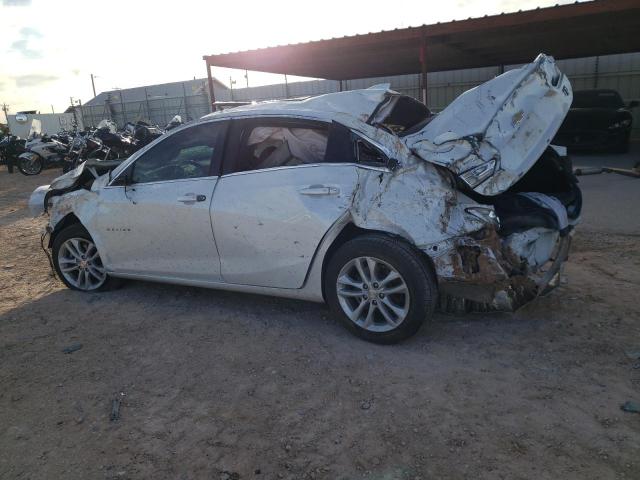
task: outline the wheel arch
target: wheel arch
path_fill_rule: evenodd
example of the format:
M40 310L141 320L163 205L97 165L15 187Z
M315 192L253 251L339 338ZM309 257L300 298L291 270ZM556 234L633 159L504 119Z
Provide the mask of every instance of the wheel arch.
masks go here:
M60 232L64 229L72 225L77 224L82 224L81 220L74 214L76 213L71 212L66 215L60 220L56 224L50 234L49 238L48 247L52 248L54 240Z
M368 229L357 226L352 222L348 222L342 229L333 241L327 250L324 256L322 266L321 284L322 290L322 297L326 303L325 280L326 270L330 260L335 253L342 245L351 240L360 236L375 234L382 235L399 240L409 246L432 272L437 286L438 280L434 263L432 258L425 252L416 247L411 241L399 235L387 231L374 229Z

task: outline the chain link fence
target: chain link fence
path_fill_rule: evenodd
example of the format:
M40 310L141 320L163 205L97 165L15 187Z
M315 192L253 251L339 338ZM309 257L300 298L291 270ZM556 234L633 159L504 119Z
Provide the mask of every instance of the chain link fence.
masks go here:
M152 98L141 101L126 102L120 101L117 97L109 99L102 105L86 105L75 107L76 114L84 127L95 127L104 119L110 119L121 127L128 122L144 121L161 126L168 124L175 115L180 115L185 123L186 122L198 119L210 112L209 100L207 95Z

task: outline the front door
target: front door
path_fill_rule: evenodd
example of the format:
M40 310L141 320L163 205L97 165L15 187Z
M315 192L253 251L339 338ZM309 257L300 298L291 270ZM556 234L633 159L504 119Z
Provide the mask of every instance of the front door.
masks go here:
M115 272L169 278L214 281L220 281L220 263L211 226L210 208L214 190L218 181L217 169L227 124L219 122L210 122L183 129L170 135L141 156L109 186L100 191L99 214L95 216L100 239L98 246L108 269Z

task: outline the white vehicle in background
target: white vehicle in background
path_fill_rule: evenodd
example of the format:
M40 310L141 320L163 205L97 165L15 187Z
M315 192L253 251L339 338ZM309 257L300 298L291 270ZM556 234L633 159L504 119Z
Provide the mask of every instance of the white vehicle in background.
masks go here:
M563 151L548 145L572 104L571 86L550 57L541 54L532 64L508 72L460 96L440 114L433 116L423 104L381 86L320 96L298 101L264 102L214 113L163 136L108 173L101 174L88 162L34 192L30 201L34 211L49 211L49 244L57 274L69 288L88 292L114 288L121 279L141 279L327 302L351 332L373 342L392 343L413 335L438 306L448 310L512 310L557 285L581 206L580 192Z

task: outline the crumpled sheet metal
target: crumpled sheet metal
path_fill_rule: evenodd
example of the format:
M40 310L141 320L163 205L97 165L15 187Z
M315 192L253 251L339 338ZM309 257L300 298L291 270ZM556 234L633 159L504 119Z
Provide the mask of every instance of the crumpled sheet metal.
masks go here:
M551 259L559 255L560 244L557 231L544 228L538 228L511 235L505 239L501 238L494 228L487 228L471 237L461 237L455 240L452 247L443 254L433 259L438 276L441 295L463 300L463 302L449 302L441 299L441 308L451 311L488 310L513 311L540 294L548 285L544 282L545 274L540 267L549 265Z
M361 124L359 130L384 148L389 157L399 159L401 165L390 174L376 169L358 169L358 180L351 200L350 213L355 225L365 229L385 231L405 238L422 250L433 252L438 252L440 244L445 243L450 239L481 229L486 224L473 216L464 212L465 208L479 205L455 189L451 173L444 169L424 161L412 154L403 142L395 136L376 128Z
M572 90L569 80L558 70L552 57L541 54L531 63L521 68L509 71L462 94L420 131L404 138L407 144L422 159L447 167L457 175L494 159L499 163L494 175L473 189L483 195L496 195L506 190L527 172L547 148L569 110L572 100Z

